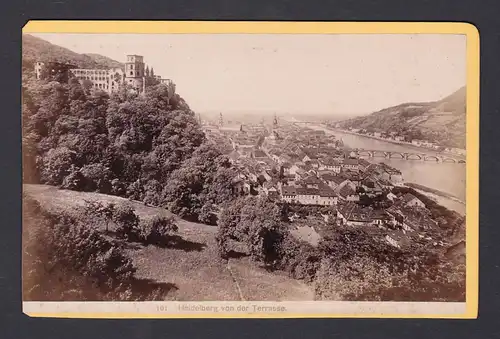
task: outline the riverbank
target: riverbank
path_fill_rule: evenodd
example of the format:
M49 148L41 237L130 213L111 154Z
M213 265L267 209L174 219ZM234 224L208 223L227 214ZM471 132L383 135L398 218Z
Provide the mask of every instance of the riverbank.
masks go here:
M348 130L339 129L323 126L324 128L329 130L333 132L337 131L338 132L355 135L368 138L377 140L393 144L399 145L420 151L424 153L432 152L436 154L441 154L461 160L465 157L453 153L445 152L440 152L434 149L415 145L411 143L383 138L365 134L353 132Z
M418 192L425 195L433 200L440 205L441 205L462 215L465 215L466 211L466 206L465 202L454 196L450 194L431 188L419 184L411 183L405 183L405 186L415 189Z
M447 198L452 200L456 200L458 202L465 204L465 202L464 202L457 197L445 192L418 184L409 182L410 183L405 183L405 187L406 186L423 191L427 193L431 193L431 194Z

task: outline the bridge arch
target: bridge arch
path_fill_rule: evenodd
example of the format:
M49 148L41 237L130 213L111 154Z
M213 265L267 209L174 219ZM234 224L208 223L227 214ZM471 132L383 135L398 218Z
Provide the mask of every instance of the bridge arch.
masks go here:
M411 153L407 153L406 158L408 160L422 160L422 156L418 154Z
M383 157L383 158L387 157L387 156L386 152L382 151L372 151L372 157Z
M441 161L448 163L456 163L456 160L452 158L443 158L443 160Z
M436 156L430 155L426 155L428 156L424 156L424 161L434 161L438 162L440 159Z
M365 150L359 150L358 152L358 156L361 157L371 157L373 156L372 152Z
M388 155L389 159L390 158L405 159L405 155L403 153L395 152L389 152Z

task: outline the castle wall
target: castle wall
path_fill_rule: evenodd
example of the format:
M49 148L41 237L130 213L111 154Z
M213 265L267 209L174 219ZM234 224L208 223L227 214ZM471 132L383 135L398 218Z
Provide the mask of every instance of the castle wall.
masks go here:
M111 93L116 91L124 84L128 84L140 93L144 91L147 84L145 73L145 64L143 60L143 56L135 55L127 55L127 61L124 69L119 68L101 69L90 69L74 68L74 66L53 62L43 63L45 62L35 62L35 74L37 79L42 79L43 75L47 70L43 68L48 66L48 74L59 73L63 70L66 76L64 78L66 83L68 80L68 76L74 76L82 83L87 80L92 82L92 88L102 90ZM158 74L154 76L155 81L170 83L169 79L163 79Z

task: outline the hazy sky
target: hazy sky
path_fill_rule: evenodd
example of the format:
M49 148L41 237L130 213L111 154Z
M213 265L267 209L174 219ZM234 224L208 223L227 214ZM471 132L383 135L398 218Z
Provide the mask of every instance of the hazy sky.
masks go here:
M381 34L363 35L334 34L330 35L240 34L210 34L204 35L182 34L32 34L53 43L80 53L98 53L124 63L126 54L143 54L146 63L162 76L173 80L177 86L177 91L195 111L268 111L283 114L288 112L346 114L370 113L379 109L409 101L429 101L438 100L466 84L466 37L462 35L387 35Z

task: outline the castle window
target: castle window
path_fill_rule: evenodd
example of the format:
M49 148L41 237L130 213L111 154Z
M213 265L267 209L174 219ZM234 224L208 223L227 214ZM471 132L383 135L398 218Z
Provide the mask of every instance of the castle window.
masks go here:
M130 73L131 77L133 75L133 71L131 71Z

